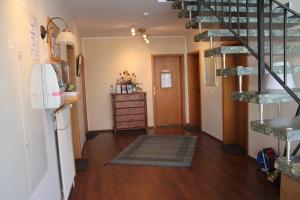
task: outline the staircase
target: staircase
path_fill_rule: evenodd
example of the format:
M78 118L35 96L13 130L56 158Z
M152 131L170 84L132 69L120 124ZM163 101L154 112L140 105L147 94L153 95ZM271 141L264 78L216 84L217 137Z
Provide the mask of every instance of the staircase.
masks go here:
M275 165L278 170L287 175L300 180L300 156L296 155L300 148L300 143L291 153L291 141L300 141L300 88L291 88L288 84L288 74L300 73L300 65L291 66L287 64L289 56L300 55L300 45L295 41L300 41L300 15L294 11L290 9L288 4L283 4L275 0L174 0L172 4L172 9L179 9L178 18L187 18L186 29L199 29L201 32L194 37L195 42L210 42L210 49L205 50L205 57L221 57L224 65L217 69L216 74L224 77L233 76L237 76L239 81L239 91L233 92L232 97L235 101L259 104L260 110L259 120L251 122L251 129L259 133L282 140L286 142L286 146L284 155L278 158ZM294 117L290 117L271 119L264 119L263 112L264 104L282 103L280 102L295 102L299 105ZM233 68L226 67L226 57L229 55L239 55L242 54L247 54L256 58L258 62L258 66L237 66ZM258 76L258 87L256 91L242 91L242 76ZM270 75L279 83L282 89L277 90L265 89L266 74ZM239 45L228 46L223 44L217 47L213 47L214 41L223 42L235 42ZM281 66L278 66L278 61L281 61Z

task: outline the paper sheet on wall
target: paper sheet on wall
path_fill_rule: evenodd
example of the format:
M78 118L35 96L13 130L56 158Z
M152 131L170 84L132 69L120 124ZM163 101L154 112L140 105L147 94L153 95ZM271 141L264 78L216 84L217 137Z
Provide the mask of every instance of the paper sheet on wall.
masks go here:
M161 73L161 88L171 88L172 86L172 77L170 72L167 73L163 72L165 73Z
M30 54L32 59L38 59L39 57L38 39L38 38L37 21L35 17L31 16L29 16L29 29L30 45Z

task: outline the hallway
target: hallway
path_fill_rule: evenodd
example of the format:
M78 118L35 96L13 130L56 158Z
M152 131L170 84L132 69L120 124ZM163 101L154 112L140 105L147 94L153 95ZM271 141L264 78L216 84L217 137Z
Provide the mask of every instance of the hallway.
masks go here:
M87 172L78 172L75 181L75 187L71 193L70 200L97 200L101 199L106 200L118 199L139 200L149 199L153 200L159 199L170 200L177 199L184 200L203 199L207 200L228 199L262 199L266 200L279 199L278 189L269 186L257 171L255 162L245 156L234 156L224 151L220 147L220 142L204 134L192 133L199 136L194 156L192 169L186 168L153 167L137 166L113 165L104 165L109 161L134 140L139 134L134 132L130 133L121 133L117 136L113 137L112 133L101 133L95 138L87 142L84 151L83 156L89 159L88 169ZM149 134L167 135L187 135L192 134L179 129L169 129L153 129L149 130Z

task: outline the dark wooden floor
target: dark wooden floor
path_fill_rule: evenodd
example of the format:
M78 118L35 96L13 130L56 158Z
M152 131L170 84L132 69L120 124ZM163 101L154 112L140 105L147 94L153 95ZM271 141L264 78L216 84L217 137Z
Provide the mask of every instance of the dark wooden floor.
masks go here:
M266 200L279 199L278 189L273 187L269 187L261 175L256 170L255 162L245 156L235 156L223 151L220 147L220 142L204 134L196 133L192 135L198 135L198 140L194 156L192 168L153 167L137 166L115 165L104 165L109 161L136 138L138 134L126 134L115 137L110 133L101 133L91 141L87 141L84 152L84 157L89 158L89 163L87 172L81 172L77 174L74 187L69 200L111 200L115 199L122 200L192 200L216 200L220 199L229 200L240 200L244 199L255 200ZM172 135L190 134L180 129L156 129L149 131L149 134Z

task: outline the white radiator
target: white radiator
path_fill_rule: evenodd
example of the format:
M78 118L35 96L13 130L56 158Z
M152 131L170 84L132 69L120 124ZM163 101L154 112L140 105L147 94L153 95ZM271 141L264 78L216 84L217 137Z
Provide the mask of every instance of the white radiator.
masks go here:
M56 114L57 123L57 127L58 143L60 167L62 183L63 196L65 200L67 200L74 182L75 174L75 164L73 152L72 134L70 114L70 107L66 105L65 107Z

